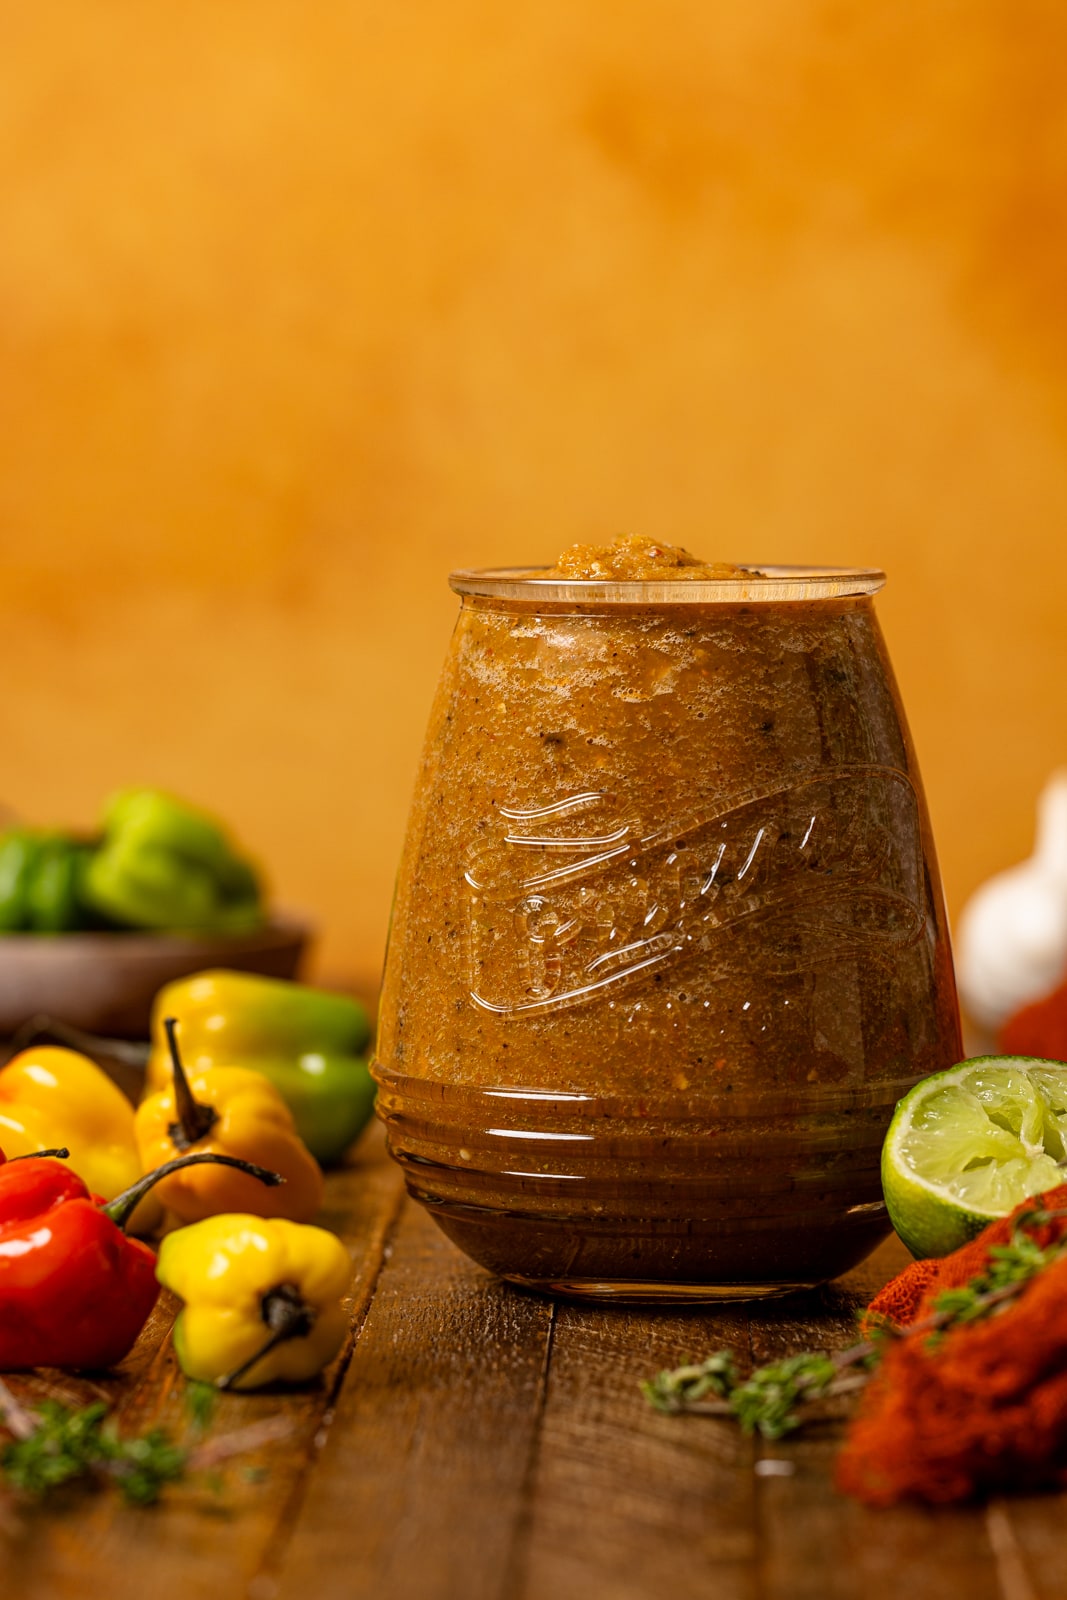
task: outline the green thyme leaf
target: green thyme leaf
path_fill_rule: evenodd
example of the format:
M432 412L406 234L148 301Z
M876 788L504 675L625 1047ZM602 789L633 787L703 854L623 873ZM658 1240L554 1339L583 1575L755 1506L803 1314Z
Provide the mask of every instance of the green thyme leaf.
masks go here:
M718 1351L709 1356L704 1362L658 1373L654 1379L644 1381L641 1385L642 1392L653 1407L665 1413L672 1413L705 1401L709 1396L724 1399L730 1395L737 1381L736 1367L733 1355L728 1351Z
M186 1383L185 1404L186 1411L192 1423L201 1432L209 1426L217 1405L218 1391L213 1384L195 1380L191 1380Z
M823 1396L840 1373L832 1357L821 1354L803 1354L760 1367L730 1395L730 1403L744 1433L758 1432L768 1440L777 1440L800 1425L799 1405Z
M154 1505L165 1487L196 1472L216 1491L224 1487L215 1466L228 1458L254 1450L290 1432L290 1423L283 1417L270 1418L197 1446L190 1452L175 1443L163 1428L154 1428L137 1437L121 1436L104 1401L75 1409L50 1400L33 1409L24 1406L0 1378L0 1422L13 1436L0 1447L0 1479L26 1496L44 1498L65 1484L94 1488L110 1482L130 1504ZM201 1399L191 1401L195 1416L206 1418L209 1413Z

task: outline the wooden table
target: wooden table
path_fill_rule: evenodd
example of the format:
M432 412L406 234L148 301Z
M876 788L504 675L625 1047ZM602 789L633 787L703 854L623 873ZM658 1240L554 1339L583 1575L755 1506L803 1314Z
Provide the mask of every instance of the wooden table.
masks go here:
M775 1446L748 1440L728 1421L654 1414L638 1392L639 1379L728 1343L752 1359L852 1342L854 1310L906 1259L899 1244L887 1244L864 1267L823 1291L761 1306L674 1311L583 1307L526 1294L490 1278L452 1248L421 1209L409 1202L375 1128L329 1185L325 1222L343 1236L354 1258L350 1343L321 1386L299 1393L221 1397L208 1438L280 1412L292 1433L224 1471L223 1488L175 1487L155 1510L129 1509L102 1492L4 1514L2 1593L24 1600L98 1596L106 1600L542 1600L869 1600L900 1596L912 1600L1061 1600L1067 1593L1064 1501L1056 1496L995 1502L985 1509L869 1511L835 1495L830 1480L840 1421ZM192 1427L167 1336L175 1305L162 1305L120 1374L101 1383L49 1373L11 1380L21 1397L113 1395L124 1424L139 1428L157 1422L188 1436Z

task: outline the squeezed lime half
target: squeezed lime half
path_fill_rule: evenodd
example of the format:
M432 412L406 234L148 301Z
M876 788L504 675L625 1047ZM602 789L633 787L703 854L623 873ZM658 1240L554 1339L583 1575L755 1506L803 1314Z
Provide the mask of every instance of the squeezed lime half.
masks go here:
M1067 1080L1067 1064L1029 1057L978 1057L921 1081L898 1103L883 1146L881 1175L886 1206L897 1233L916 1257L942 1256L960 1247L992 1221L1011 1212L1024 1198L1067 1182Z

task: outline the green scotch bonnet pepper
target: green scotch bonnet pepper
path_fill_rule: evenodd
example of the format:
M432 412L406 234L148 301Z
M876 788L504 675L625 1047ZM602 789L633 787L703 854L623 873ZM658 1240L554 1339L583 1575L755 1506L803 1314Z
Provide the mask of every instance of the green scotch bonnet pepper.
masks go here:
M357 1000L286 981L218 968L167 984L155 998L152 1022L152 1050L147 1071L149 1092L170 1085L170 1059L163 1025L166 1017L178 1019L183 1058L190 1074L215 1067L240 1065L263 1073L281 1093L293 1115L298 1134L323 1166L338 1161L368 1121L374 1107L375 1087L364 1054L371 1033L367 1013Z

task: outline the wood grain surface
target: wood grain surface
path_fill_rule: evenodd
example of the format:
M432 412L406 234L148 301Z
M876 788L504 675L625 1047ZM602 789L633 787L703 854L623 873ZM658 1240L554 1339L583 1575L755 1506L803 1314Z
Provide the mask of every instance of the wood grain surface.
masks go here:
M825 1290L763 1305L678 1310L592 1307L548 1300L496 1282L458 1253L404 1192L375 1128L328 1183L325 1223L339 1232L352 1252L351 1338L322 1382L296 1392L221 1397L205 1435L198 1435L167 1337L176 1305L166 1297L122 1370L99 1380L43 1372L10 1380L24 1399L111 1397L125 1427L164 1424L183 1440L211 1439L267 1417L282 1415L290 1431L206 1480L177 1487L153 1510L126 1509L113 1496L74 1494L39 1509L4 1500L0 1522L3 1592L28 1600L202 1600L543 1600L924 1600L1060 1600L1067 1592L1062 1497L999 1500L982 1509L869 1511L835 1494L831 1474L843 1420L834 1418L775 1446L748 1440L728 1421L654 1414L638 1392L641 1378L726 1344L752 1360L852 1342L855 1311L906 1258L896 1241Z

